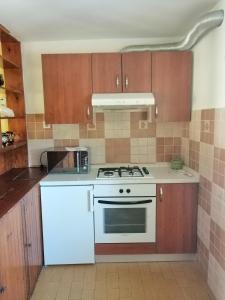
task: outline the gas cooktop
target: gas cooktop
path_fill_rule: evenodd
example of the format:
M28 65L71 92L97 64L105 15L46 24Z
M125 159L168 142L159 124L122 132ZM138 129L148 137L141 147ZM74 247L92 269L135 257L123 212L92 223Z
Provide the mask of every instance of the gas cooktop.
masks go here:
M98 171L97 178L101 179L105 178L110 179L125 177L126 178L130 178L143 177L148 175L149 177L149 172L147 168L145 167L139 168L141 167L135 166L129 167L131 166L126 167L122 166L124 167L117 167L99 168Z

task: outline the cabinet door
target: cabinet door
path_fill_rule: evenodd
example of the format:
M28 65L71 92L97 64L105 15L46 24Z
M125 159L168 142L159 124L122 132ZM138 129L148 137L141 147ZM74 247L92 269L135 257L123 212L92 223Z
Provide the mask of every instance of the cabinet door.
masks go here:
M91 55L87 54L47 54L42 56L43 81L45 108L45 117L46 123L55 124L85 123L91 120L91 97L92 89L91 66Z
M172 51L166 52L152 52L152 91L156 99L157 111L157 120L166 122L183 121L190 121L191 115L191 107L192 85L192 52L184 51L186 52Z
M43 261L42 241L41 224L41 216L40 201L39 186L37 185L28 193L26 195L23 200L24 229L25 250L25 254L27 263L28 276L29 282L29 294L31 294L33 290L38 277L42 267Z
M157 187L157 247L158 253L192 253L196 252L196 241L197 227L196 223L197 217L197 184L159 184Z
M94 263L94 235L93 212L93 199L92 186L55 186L53 187L41 187L42 218L43 224L44 257L45 265Z
M10 300L15 299L15 295L17 300L23 300L27 299L26 271L25 267L24 250L24 244L22 228L22 223L21 208L20 204L18 204L2 218L0 224L0 258L1 274L0 278L1 280L0 285L5 288L4 293L0 294L0 298L6 300Z
M130 53L123 53L122 56L122 63L123 85L123 92L128 92L126 93L135 92L150 92L151 90L151 53L149 52L132 52Z
M121 54L119 53L98 53L100 54L95 53L97 54L92 54L92 66L93 88L93 92L96 93L113 93L122 92L122 88L121 65Z

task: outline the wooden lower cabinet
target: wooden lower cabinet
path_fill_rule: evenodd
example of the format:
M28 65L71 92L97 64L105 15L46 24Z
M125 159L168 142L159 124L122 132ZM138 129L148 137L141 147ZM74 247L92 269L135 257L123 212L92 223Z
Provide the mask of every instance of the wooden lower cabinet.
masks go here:
M25 300L29 298L33 290L40 271L42 266L43 257L42 252L40 202L39 187L37 185L30 191L5 215L0 220L0 300Z
M23 232L22 223L21 206L19 202L15 207L8 212L5 216L1 218L0 223L0 292L1 290L0 299L3 300L23 300L27 299L27 286L26 269L24 251L24 247Z
M157 231L157 253L196 253L197 235L197 198L198 184L157 184L157 226L156 224Z
M41 216L40 199L39 186L37 185L23 198L22 205L22 209L24 229L24 243L25 257L27 269L28 281L28 295L32 294L34 288L40 272L43 264L43 254L41 224Z

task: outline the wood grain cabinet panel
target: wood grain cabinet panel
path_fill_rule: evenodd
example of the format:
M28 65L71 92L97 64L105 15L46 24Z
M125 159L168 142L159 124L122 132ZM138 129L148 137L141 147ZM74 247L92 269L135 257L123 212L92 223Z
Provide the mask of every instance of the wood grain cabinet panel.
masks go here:
M134 92L151 92L151 53L149 52L131 52L129 53L123 53L122 56L122 63L123 85L123 92L131 93Z
M157 111L157 120L165 122L186 121L190 121L191 117L191 107L192 85L192 52L188 51L170 51L166 52L152 52L152 91L156 99Z
M31 191L27 193L23 200L22 204L22 208L24 225L24 242L25 256L27 267L29 294L32 294L34 288L40 272L43 264L43 254L41 224L41 217L40 198L39 187L37 184Z
M196 253L197 229L197 196L198 184L158 184L157 187L157 249L158 253Z
M91 117L91 101L92 87L91 64L91 54L43 54L42 57L43 83L45 107L45 117L46 123L55 124L85 123L90 121Z
M92 66L93 88L93 93L118 93L123 92L127 93L134 92L151 92L151 52L132 52L130 53L98 53L92 55Z
M0 223L0 264L1 268L0 273L0 287L5 289L0 295L1 300L10 300L14 299L19 300L23 300L27 299L27 293L26 270L24 254L24 246L23 233L22 222L21 207L19 202L15 207L8 212L5 216L1 218Z
M96 93L115 93L122 92L122 81L121 58L121 54L119 53L94 53L96 54L92 54L92 68L93 88L93 92Z

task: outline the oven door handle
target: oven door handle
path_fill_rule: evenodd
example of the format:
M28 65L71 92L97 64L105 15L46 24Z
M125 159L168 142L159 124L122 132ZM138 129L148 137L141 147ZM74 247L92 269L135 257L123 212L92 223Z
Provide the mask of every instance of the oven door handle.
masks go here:
M134 205L145 204L150 203L153 201L150 199L146 200L136 201L112 201L102 200L98 200L98 203L102 204L117 205Z

